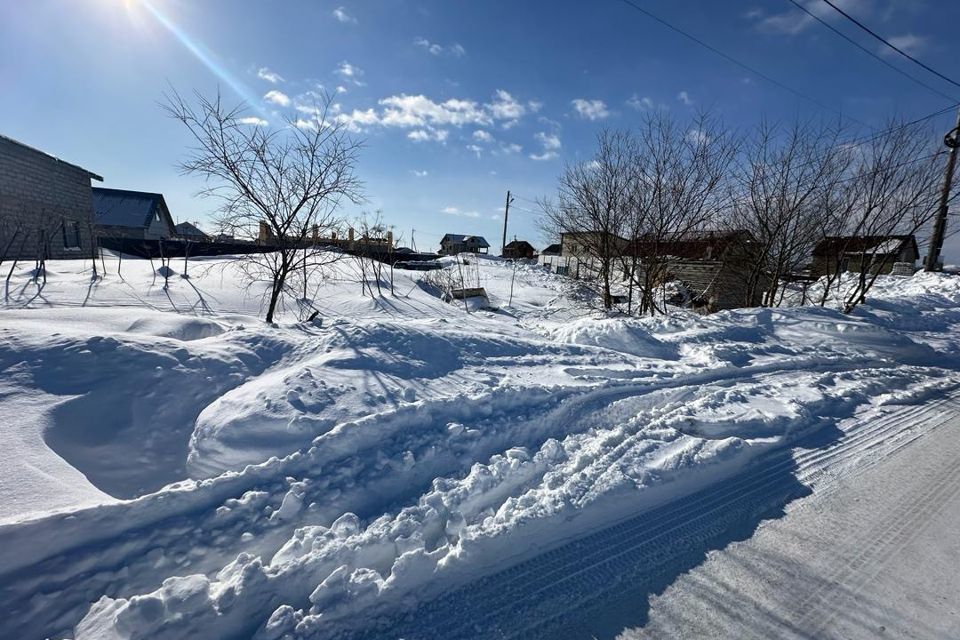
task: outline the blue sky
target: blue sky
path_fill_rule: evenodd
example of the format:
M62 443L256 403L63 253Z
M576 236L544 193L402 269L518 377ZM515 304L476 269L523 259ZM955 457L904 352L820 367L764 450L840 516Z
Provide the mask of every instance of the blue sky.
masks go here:
M776 120L841 113L865 132L895 114L916 118L950 105L950 101L894 73L782 0L634 0L640 5L828 107L810 104L699 47L616 0L505 1L412 0L340 1L140 0L35 0L0 3L0 131L105 176L105 186L163 192L177 221L206 220L216 203L192 196L200 184L175 168L189 142L184 129L164 115L157 104L169 84L182 92L222 90L228 100L249 102L248 114L277 126L285 116L307 117L311 91L333 91L342 117L367 142L358 166L369 202L344 213L378 209L406 240L415 227L418 248L435 248L443 232L479 233L498 247L506 189L517 194L509 233L543 245L535 224L533 199L551 191L563 163L589 154L593 136L601 126L630 126L646 108L668 109L683 118L708 107L734 127L748 127L763 117ZM960 3L929 0L846 0L840 5L902 47L950 76L957 56L955 25L960 23ZM879 47L817 0L803 0L810 8L875 52ZM885 58L960 101L960 90L884 53ZM944 133L954 118L948 114L933 121Z

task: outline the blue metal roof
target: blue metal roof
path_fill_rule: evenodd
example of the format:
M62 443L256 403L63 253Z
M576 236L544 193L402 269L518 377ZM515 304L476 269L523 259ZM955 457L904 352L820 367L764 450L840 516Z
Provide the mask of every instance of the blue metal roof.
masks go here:
M96 224L104 226L115 226L135 228L148 228L159 207L165 208L162 194L92 187Z

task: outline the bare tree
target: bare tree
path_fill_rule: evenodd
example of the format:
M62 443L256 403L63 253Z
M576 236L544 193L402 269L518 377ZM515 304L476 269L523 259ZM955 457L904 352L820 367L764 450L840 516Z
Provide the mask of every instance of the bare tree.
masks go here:
M638 143L634 150L627 223L630 243L625 271L630 281L631 300L634 284L640 290L639 312L653 314L664 311L665 306L655 295L671 277L670 266L676 256L676 248L695 233L719 224L720 216L727 203L728 191L726 187L729 169L737 154L739 143L737 137L725 129L722 123L706 113L699 114L690 124L682 125L662 111L647 116L641 124L637 137Z
M845 217L842 254L856 261L856 277L852 287L844 292L843 310L846 314L863 302L880 274L889 271L895 256L901 252L914 235L930 223L937 211L943 150L936 148L937 137L925 127L917 125L905 125L894 122L881 133L855 147L855 170L848 180L851 184L848 199L849 212Z
M814 245L822 238L825 230L833 228L831 213L836 214L835 189L850 165L850 152L841 142L841 128L812 122L797 122L787 129L764 122L755 130L737 173L738 182L732 205L731 226L750 232L754 245L745 255L749 266L744 303L772 306L780 303L787 277L805 268Z
M354 171L361 143L350 137L344 125L335 118L328 118L332 98L326 96L315 106L316 118L306 123L289 120L283 128L252 125L243 119L243 107L226 108L219 93L211 100L196 92L196 106L191 106L175 91L165 97L164 108L170 116L184 124L196 141L187 160L180 165L183 173L204 176L208 185L200 194L218 198L221 202L218 220L220 228L239 238L255 239L270 248L270 252L247 254L240 263L242 271L250 284L262 282L268 284L266 322L272 322L282 295L289 290L288 277L292 272L307 271L332 259L333 254L324 251L312 240L338 227L337 210L344 200L357 202L361 200L361 184Z
M604 309L612 308L611 284L617 262L622 254L626 243L622 236L626 221L635 144L633 137L628 131L602 130L597 137L597 149L592 160L567 165L560 176L556 202L545 199L539 203L544 213L544 228L552 237L560 236L565 247L576 255L578 266L585 276L599 280Z

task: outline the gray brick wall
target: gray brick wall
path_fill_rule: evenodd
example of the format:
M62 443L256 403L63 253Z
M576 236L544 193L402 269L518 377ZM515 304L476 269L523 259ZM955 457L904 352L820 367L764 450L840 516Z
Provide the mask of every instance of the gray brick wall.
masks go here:
M90 175L87 171L0 136L0 254L7 249L7 259L16 258L28 260L38 258L43 251L50 258L89 258L92 254L93 206ZM79 234L79 248L65 247L63 228L66 227L68 244L73 244Z

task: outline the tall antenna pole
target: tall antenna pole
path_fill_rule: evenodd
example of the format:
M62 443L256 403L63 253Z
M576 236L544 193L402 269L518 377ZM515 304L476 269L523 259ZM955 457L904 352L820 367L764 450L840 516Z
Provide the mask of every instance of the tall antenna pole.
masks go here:
M925 272L940 271L939 262L945 236L950 195L956 161L957 149L960 144L960 108L958 110L956 127L944 136L944 144L950 149L948 156L940 200L939 209L935 221L925 266Z
M506 199L504 217L504 223L502 240L501 253L501 257L504 255L506 243L507 243L507 228L510 204L512 203L513 199L509 190L507 192Z

